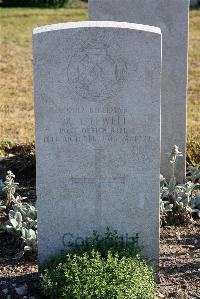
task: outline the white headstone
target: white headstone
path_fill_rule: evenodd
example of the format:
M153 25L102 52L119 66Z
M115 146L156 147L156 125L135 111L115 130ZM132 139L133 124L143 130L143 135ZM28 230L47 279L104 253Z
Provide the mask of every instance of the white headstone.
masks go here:
M112 22L81 22L46 26L34 29L33 36L36 130L38 221L39 262L43 263L49 256L57 254L70 242L77 242L89 236L95 229L101 234L106 227L118 230L120 234L131 237L135 233L139 233L140 240L144 245L144 254L149 256L154 262L158 262L159 246L159 182L160 160L160 110L161 66L161 33L159 28L133 24Z
M185 177L186 141L186 99L187 77L187 59L188 37L188 32L189 0L100 0L89 0L89 10L90 20L131 22L160 27L163 37L162 60L162 93L161 108L162 112L161 131L161 172L165 177L169 179L171 175L171 166L169 162L169 154L175 143L183 153L183 157L178 160L175 174L178 181L183 181Z

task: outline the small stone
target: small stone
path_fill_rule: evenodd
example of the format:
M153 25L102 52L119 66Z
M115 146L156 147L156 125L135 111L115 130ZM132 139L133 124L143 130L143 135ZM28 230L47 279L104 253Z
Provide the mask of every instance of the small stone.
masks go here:
M12 286L15 287L16 287L16 283L13 283Z
M35 299L35 296L30 296L29 299Z
M15 288L16 293L21 296L22 296L26 295L28 291L28 287L27 284L23 284L25 285L22 285L18 287Z
M8 295L6 299L11 299L11 295Z
M181 239L181 234L178 232L176 232L176 236L178 241L182 240Z
M8 289L6 288L2 290L3 294L6 294L4 295L8 294Z
M198 244L198 240L196 238L194 241L195 246L196 245Z

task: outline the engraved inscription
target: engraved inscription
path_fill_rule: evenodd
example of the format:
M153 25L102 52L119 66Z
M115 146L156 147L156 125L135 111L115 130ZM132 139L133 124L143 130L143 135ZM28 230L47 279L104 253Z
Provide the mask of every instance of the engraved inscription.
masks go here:
M71 58L68 67L68 80L76 93L83 98L87 99L94 102L97 101L101 101L113 97L123 86L127 76L127 65L123 59L114 55L110 53L108 46L104 44L95 46L89 43L87 43L80 48Z
M138 126L136 118L128 114L128 108L125 106L111 105L98 103L90 103L87 105L75 105L67 106L65 116L62 118L55 134L55 129L53 136L47 133L43 138L43 142L50 144L60 143L69 145L88 144L92 145L93 148L106 148L110 145L113 144L125 146L129 144L133 156L137 163L141 163L141 159L147 161L152 160L152 153L156 151L155 145L155 141L152 137L153 133L149 125L149 118L153 119L154 115L153 112L150 116L147 112L143 118L143 126Z

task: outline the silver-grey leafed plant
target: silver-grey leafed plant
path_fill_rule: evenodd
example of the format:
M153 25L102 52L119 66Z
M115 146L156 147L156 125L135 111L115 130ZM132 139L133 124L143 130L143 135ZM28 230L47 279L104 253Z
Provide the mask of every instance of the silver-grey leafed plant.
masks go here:
M27 251L36 252L37 248L37 212L36 208L33 204L25 202L24 201L25 198L15 194L17 185L14 181L15 175L11 171L7 171L6 179L3 183L2 179L0 182L0 194L2 198L0 202L0 211L4 211L4 212L8 219L1 223L1 229L8 232L8 233L20 238L23 240L24 248L24 252Z
M188 171L190 175L187 177L187 181L183 184L176 184L175 171L176 164L178 157L182 156L182 154L179 150L178 146L174 145L172 149L170 156L170 162L172 166L172 171L171 178L168 183L162 175L160 179L160 199L161 221L162 224L167 223L189 223L193 221L192 216L193 213L200 217L200 185L197 181L200 177L200 172L197 167L189 166Z
M3 210L4 210L9 207L10 207L13 201L14 199L15 201L15 196L14 196L18 183L14 182L15 175L10 171L8 171L6 177L6 181L0 180L0 195L1 199L0 204L0 211Z

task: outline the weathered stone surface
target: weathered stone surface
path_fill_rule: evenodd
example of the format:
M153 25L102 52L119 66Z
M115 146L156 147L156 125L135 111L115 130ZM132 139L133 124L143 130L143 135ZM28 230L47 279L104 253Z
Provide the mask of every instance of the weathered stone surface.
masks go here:
M161 172L166 178L170 178L171 172L171 166L169 162L169 153L175 143L183 153L183 157L179 158L175 174L178 181L183 181L185 177L186 141L186 98L187 76L187 59L188 37L188 20L189 0L123 0L123 4L121 0L89 0L89 14L91 20L108 21L120 21L131 22L155 26L161 28L163 38L162 59L162 85L161 116Z
M80 22L47 26L35 29L33 35L36 132L37 175L39 260L42 264L48 256L58 254L62 248L66 248L69 241L80 242L81 238L85 238L95 230L101 233L107 227L118 230L120 234L131 236L137 232L145 246L144 252L156 263L159 252L159 182L160 160L160 115L161 61L161 34L158 28L134 24L110 22Z

